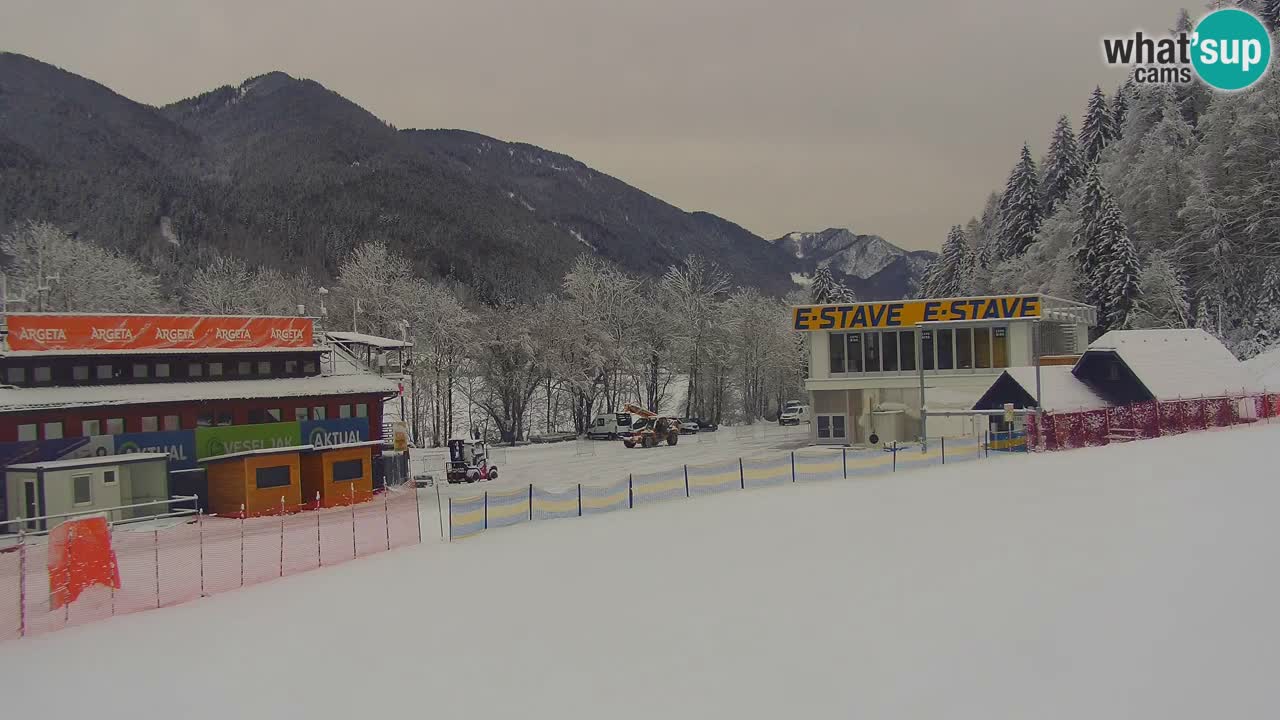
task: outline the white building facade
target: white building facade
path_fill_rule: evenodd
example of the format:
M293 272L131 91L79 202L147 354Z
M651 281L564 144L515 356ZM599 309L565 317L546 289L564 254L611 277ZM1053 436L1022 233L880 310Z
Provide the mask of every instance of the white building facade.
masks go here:
M928 412L967 410L1007 367L1033 366L1041 357L1078 355L1087 347L1089 328L1096 324L1096 312L1089 306L1037 294L1005 296L908 300L837 305L810 305L793 307L793 328L806 334L808 350L808 375L805 381L812 413L811 440L819 444L855 445L911 440L926 434L930 437L971 434L982 430L971 417L925 416L922 434L921 387Z

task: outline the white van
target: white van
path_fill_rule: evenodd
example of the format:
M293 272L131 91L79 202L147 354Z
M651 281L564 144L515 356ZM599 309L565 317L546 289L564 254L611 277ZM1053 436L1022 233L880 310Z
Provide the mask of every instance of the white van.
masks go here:
M606 413L595 416L590 427L588 428L587 437L591 439L615 439L630 434L632 423L632 417L630 413L621 412L617 413Z
M795 401L789 401L784 407L778 418L779 425L797 425L811 421L810 407Z

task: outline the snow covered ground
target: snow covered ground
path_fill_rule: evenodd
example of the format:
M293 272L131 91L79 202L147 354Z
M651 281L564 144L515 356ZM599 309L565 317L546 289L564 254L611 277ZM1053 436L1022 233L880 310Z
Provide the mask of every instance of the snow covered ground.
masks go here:
M694 718L864 717L869 718L1260 718L1280 715L1274 677L1280 668L1280 530L1273 444L1280 441L1280 424L1179 436L1114 446L935 467L869 479L793 485L694 499L596 517L536 523L446 545L424 544L190 603L0 645L4 709L13 717L347 718L351 717Z

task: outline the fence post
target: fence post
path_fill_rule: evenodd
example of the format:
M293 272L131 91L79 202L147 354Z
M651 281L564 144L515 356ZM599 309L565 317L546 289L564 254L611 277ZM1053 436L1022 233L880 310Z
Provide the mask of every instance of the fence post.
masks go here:
M842 459L842 474L844 479L847 479L847 448L841 447Z
M528 515L529 521L533 521L533 485L531 482L529 485L529 502Z
M628 486L629 506L629 510L634 508L633 476L633 475L629 473L628 480Z
M358 557L357 544L355 500L354 497L354 481L349 487L349 495L351 511L352 527L352 536L353 558Z
M322 566L321 535L320 493L317 490L316 495L316 514L317 546L316 544L318 567Z
M441 498L439 483L433 480L437 495L437 505L438 521L442 540L445 539L443 512L443 504ZM421 521L420 514L418 519L419 535L419 543L421 543ZM415 507L417 507L416 490L415 491Z
M793 450L790 454L791 462L791 471L793 482L794 483L796 482L795 459L795 454Z
M240 564L240 584L242 588L244 585L244 530L245 506L242 502L240 509L240 537L241 541Z
M485 490L483 496L484 518L484 522L483 529L488 530L487 497L488 493Z
M941 464L945 465L946 460L945 443L945 436L940 436L941 460Z
M686 463L683 467L685 484L686 488L686 498L690 498L690 488L689 484L688 467Z
M892 467L891 472L896 473L896 460L898 449L897 441L895 440L893 443L892 452L891 450L892 458Z
M285 497L281 495L280 550L279 577L283 577L283 573L285 526Z
M389 493L385 486L383 490L384 498L384 524L386 532L387 551L391 549L389 528ZM416 484L414 485L415 499L417 493Z
M161 607L160 584L159 555L158 546L158 529L153 531L153 539L155 566L156 608Z
M984 446L983 444L984 458L989 457L989 447L990 443L991 431L987 430L984 434Z
M204 569L203 542L203 525L202 521L203 513L202 509L198 509L197 518L199 551L200 563L200 593L201 597L205 597ZM113 604L113 616L114 614L114 587L112 588Z
M742 458L739 458L740 478L741 489L745 490L745 473Z
M581 517L582 515L582 484L578 482L577 486L578 500L578 516Z
M18 533L19 555L19 631L20 637L25 637L25 622L26 618L25 607L26 573L26 553L25 530L20 523Z
M452 496L448 500L448 507L449 529L448 541L451 542L452 536Z

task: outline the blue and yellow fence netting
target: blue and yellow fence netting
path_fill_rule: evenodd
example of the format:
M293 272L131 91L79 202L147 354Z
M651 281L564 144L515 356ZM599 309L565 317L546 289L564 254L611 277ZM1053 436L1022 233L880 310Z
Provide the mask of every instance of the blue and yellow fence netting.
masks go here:
M528 521L530 517L530 497L531 493L529 488L519 488L514 490L504 491L491 491L487 493L487 527L501 527L513 525Z
M851 477L872 476L892 472L894 468L894 458L893 453L878 449L846 452L844 460L846 476ZM897 458L901 462L901 450Z
M450 538L455 539L467 537L483 532L486 527L486 499L484 495L479 495L463 498L449 498L449 520Z
M800 452L794 453L794 477L797 482L830 480L844 478L844 472L843 452L837 449L831 450Z
M534 486L532 496L532 516L534 520L541 520L571 517L577 517L581 511L579 488L575 487L571 489L556 491L545 490Z
M585 485L581 486L582 515L605 513L628 508L629 500L628 484L626 480L606 486L593 486Z
M746 459L742 460L744 484L746 488L764 487L792 482L792 461L790 455L764 459Z
M632 485L633 505L637 506L687 497L684 468L677 468L672 470L646 474L636 474L632 476Z
M742 477L742 468L738 461L698 466L688 466L687 470L690 493L693 497L741 489L743 484Z

